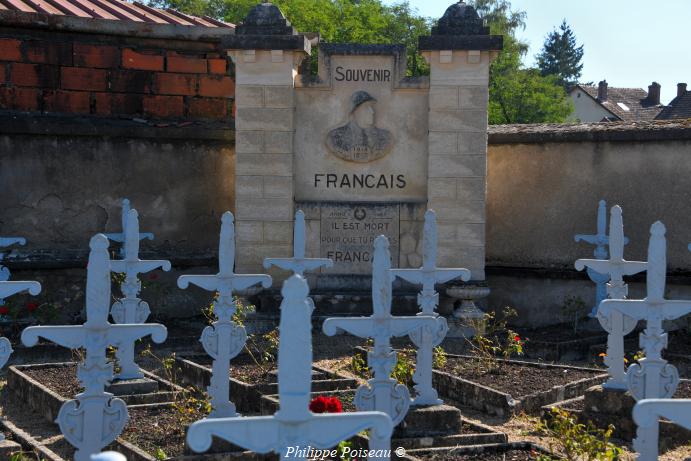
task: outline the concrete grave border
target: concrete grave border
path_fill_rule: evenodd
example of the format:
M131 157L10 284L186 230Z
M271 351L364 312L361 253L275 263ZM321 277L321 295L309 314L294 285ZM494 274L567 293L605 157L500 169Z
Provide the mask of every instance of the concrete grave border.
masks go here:
M238 409L242 413L252 413L260 411L262 398L265 395L278 395L278 383L258 384L247 383L231 375L230 379L230 391L233 396ZM203 390L210 384L211 372L211 365L202 365L194 361L195 358L203 358L208 361L208 356L204 354L182 354L175 357L176 364L181 372L181 378L183 382ZM323 375L327 379L313 379L312 384L312 392L326 392L353 389L358 385L357 380L350 378L346 378L330 371L313 365L311 369L319 375Z
M7 389L28 405L32 410L41 415L50 422L54 422L62 405L71 398L64 397L29 376L22 371L28 368L35 369L77 366L77 362L60 362L29 365L14 365L9 368L7 378ZM144 371L145 377L159 382L159 389L165 389L154 394L129 395L117 396L126 402L129 407L157 403L166 403L172 401L164 399L172 398L173 392L181 392L185 389L147 371Z
M525 396L521 399L516 399L511 395L449 373L433 369L433 381L440 394L449 401L476 409L485 413L493 414L502 417L509 417L522 411L531 415L539 414L542 407L549 404L569 399L584 394L585 390L595 385L603 383L607 378L607 373L594 368L590 368L512 360L505 361L500 359L504 363L541 368L588 371L598 373L591 378L586 378L574 381L561 386L555 386L548 391L536 392ZM448 358L459 358L472 359L472 356L447 354Z

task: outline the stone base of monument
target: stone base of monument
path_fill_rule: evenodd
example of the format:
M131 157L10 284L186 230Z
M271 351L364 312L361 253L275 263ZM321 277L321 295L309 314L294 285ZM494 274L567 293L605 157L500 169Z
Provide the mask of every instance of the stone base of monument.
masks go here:
M635 438L637 426L631 417L635 401L629 392L621 390L608 390L599 385L588 388L584 396L583 411L580 416L584 422L589 421L604 429L610 424L614 426L613 436L629 442ZM680 426L672 424L667 421L660 421L660 449L662 450L682 444L688 443L691 438L691 431L685 429ZM682 380L674 398L691 398L691 380Z
M62 405L68 400L73 399L76 394L82 391L76 376L77 364L73 362L64 362L51 364L19 365L9 367L7 377L7 390L30 409L40 414L50 422L54 422ZM126 393L118 395L128 406L169 402L174 401L175 394L185 390L177 385L144 370L145 379L131 387L124 386L117 389L121 391L139 391L156 388L155 392L147 393Z
M106 391L117 396L144 394L150 394L158 392L159 388L159 381L145 377L143 378L124 380L116 380L106 387Z
M260 412L262 395L272 395L278 393L277 375L275 369L262 376L262 382L246 382L234 376L233 365L244 359L242 354L231 361L230 398L235 404L238 412L245 414ZM210 384L211 372L211 358L203 353L193 355L179 355L175 357L177 367L180 371L179 377L184 384L193 386L199 389L205 389ZM349 389L357 387L356 379L346 378L319 367L313 367L312 378L312 390L316 392L321 391L333 391Z
M483 412L505 418L521 412L535 415L540 414L542 406L580 396L590 387L604 382L608 378L603 370L511 360L496 359L502 366L518 372L510 376L520 381L522 376L534 377L541 375L557 379L544 381L550 384L540 391L532 385L522 389L514 384L501 383L499 378L491 373L484 373L488 383L482 384L472 380L462 373L458 375L453 372L454 367L463 366L473 363L479 359L473 356L448 354L445 371L433 369L433 385L443 400L470 407ZM552 384L557 380L561 384Z

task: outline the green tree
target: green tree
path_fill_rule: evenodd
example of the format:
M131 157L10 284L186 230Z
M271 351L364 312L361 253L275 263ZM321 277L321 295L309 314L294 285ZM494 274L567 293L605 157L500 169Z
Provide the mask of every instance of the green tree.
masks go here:
M420 16L407 0L388 6L380 0L274 0L273 3L277 5L298 31L305 32L318 32L323 41L335 43L348 43L353 42L379 44L405 44L408 51L408 74L413 75L425 74L427 67L417 52L417 36L429 34L431 26L431 19ZM175 9L187 13L199 16L206 15L237 24L245 18L250 9L257 4L260 0L148 0L152 6Z
M490 67L488 116L490 124L541 123L551 122L556 123L564 122L572 110L572 105L563 88L553 77L543 77L538 69L524 68L522 61L528 49L528 45L516 38L516 31L525 27L526 12L512 10L509 0L475 0L471 2L480 16L484 18L492 34L504 35L504 47Z
M578 82L583 66L581 61L584 53L583 45L577 46L576 38L570 27L564 18L560 26L559 30L555 29L548 35L543 45L542 51L537 57L538 66L543 76L553 75L557 77L557 81L567 89Z

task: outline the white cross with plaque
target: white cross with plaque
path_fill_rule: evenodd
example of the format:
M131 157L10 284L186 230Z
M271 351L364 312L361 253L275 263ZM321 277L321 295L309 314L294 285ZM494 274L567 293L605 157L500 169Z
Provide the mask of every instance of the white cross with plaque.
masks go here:
M306 234L306 229L304 213L302 210L298 210L295 215L293 246L293 258L266 258L264 261L264 268L268 269L272 266L276 266L282 269L291 271L295 274L303 276L304 272L317 270L321 267L333 267L333 260L325 258L305 258Z
M640 336L640 345L645 353L645 358L630 366L626 374L628 390L637 401L652 398L670 398L676 390L679 380L678 370L661 357L662 350L667 347L668 337L662 326L663 320L674 320L691 312L691 301L683 300L666 300L664 296L666 272L666 251L665 226L659 221L651 225L647 267L647 297L642 300L606 300L602 302L599 309L604 317L611 317L614 310L638 320L646 320L646 328Z
M112 394L105 392L105 386L113 380L113 364L106 361L107 346L128 342L150 335L155 343L162 343L168 334L165 326L158 324L112 324L108 322L111 294L110 264L107 238L100 233L91 239L89 260L87 268L86 309L87 320L82 326L40 326L28 327L22 332L21 339L24 346L33 347L41 337L70 349L84 348L86 352L84 363L79 364L77 374L84 391L76 395L76 399L65 402L59 411L57 422L66 440L76 448L74 461L87 461L116 438L122 431L128 419L127 409L124 401L114 398Z
M435 290L435 284L440 284L458 278L464 281L470 280L471 272L466 268L448 269L436 268L437 236L436 216L433 210L426 211L423 231L423 266L418 269L391 269L393 275L414 284L422 285L422 290L418 295L418 303L421 310L420 315L439 317L435 311L439 302L439 295ZM416 367L413 377L415 384L416 395L412 403L414 405L437 405L443 403L432 384L433 349L443 341L448 331L448 326L445 319L441 318L436 324L427 324L423 327L411 333L410 339L417 346Z
M168 272L171 268L170 262L166 260L139 260L139 220L137 211L133 209L128 212L125 231L125 239L123 245L125 255L123 260L112 260L110 264L112 272L125 273L125 279L120 288L125 297L114 303L111 309L111 316L116 324L143 324L150 315L150 309L147 303L138 298L141 287L141 283L137 274L149 272L159 267ZM143 378L143 374L134 360L134 343L123 342L117 345L116 355L121 371L116 375L116 379L125 380Z
M120 249L120 254L124 259L126 251L125 244L126 238L127 221L129 217L129 213L131 209L129 200L125 198L122 201L121 220L122 226L122 233L108 233L104 234L109 240L124 244ZM154 240L154 233L138 233L138 239L141 240L145 239Z
M214 313L219 319L204 329L200 340L205 350L213 359L211 380L207 389L211 400L212 410L210 418L220 418L237 416L236 408L233 402L229 400L229 370L230 360L240 353L244 346L247 338L244 327L233 322L232 317L236 310L236 302L233 296L233 292L246 289L259 283L265 288L271 287L272 278L264 274L237 274L233 273L235 261L235 241L234 218L231 212L225 212L222 216L219 247L219 273L214 275L184 275L179 277L178 286L184 290L191 283L209 291L219 292L214 303Z
M647 262L626 261L623 256L625 242L623 225L622 210L617 204L611 210L609 236L610 260L582 259L577 260L575 264L576 269L580 271L587 268L601 274L605 274L611 279L607 284L607 292L610 299L626 299L628 292L628 287L622 277L636 274L646 270ZM613 389L627 390L628 386L626 379L625 363L624 336L632 331L636 327L638 320L627 315L617 310L611 311L610 316L604 316L598 308L597 319L608 334L607 351L604 361L607 366L610 377L603 387Z
M647 399L641 401L636 404L633 410L633 418L638 426L637 431L637 436L633 442L634 449L638 454L637 461L657 461L659 449L659 419L664 418L691 431L691 399Z
M354 401L358 411L373 410L382 411L388 414L395 425L401 422L407 413L411 402L408 390L405 385L399 384L390 375L396 363L396 353L391 347L390 341L391 337L407 336L423 328L435 331L442 329L446 323L445 318L432 315L404 316L395 316L391 315L392 289L391 259L388 239L382 235L375 239L372 275L372 291L373 313L372 317L336 318L327 318L323 325L323 332L330 337L343 330L362 338L374 338L374 346L368 354L368 366L373 369L373 378L357 389Z
M213 436L219 437L232 443L257 453L278 453L283 458L305 460L309 459L309 448L324 449L330 448L364 430L370 429L370 450L376 446L390 448L390 438L392 431L392 422L387 414L380 412L331 413L315 414L309 411L311 395L312 352L311 317L314 308L308 297L309 289L306 281L301 275L294 275L285 281L282 290L281 316L279 328L280 336L278 356L278 374L279 410L272 416L237 417L214 419L208 418L193 423L189 428L187 435L188 446L197 453L210 449ZM369 459L389 460L385 455Z

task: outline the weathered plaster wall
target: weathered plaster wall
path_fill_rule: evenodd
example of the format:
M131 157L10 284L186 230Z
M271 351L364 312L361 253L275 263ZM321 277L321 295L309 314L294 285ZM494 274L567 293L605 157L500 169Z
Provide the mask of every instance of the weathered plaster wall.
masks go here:
M650 224L660 219L667 227L669 270L691 270L691 253L686 249L691 237L691 140L654 142L595 142L491 145L489 151L488 186L487 265L544 268L572 268L574 259L592 256L593 246L573 241L576 233L595 234L598 200L605 199L610 207L618 203L623 208L625 231L630 240L625 253L628 259L646 258Z
M150 287L144 299L149 301L157 317L194 315L207 301L208 293L177 289L175 279L181 272L210 273L215 265L221 213L235 208L235 158L233 132L227 127L201 126L156 128L125 121L99 121L44 117L22 118L22 116L2 117L0 133L0 182L3 200L0 209L0 234L4 236L24 236L28 243L9 252L5 262L13 271L13 279L26 276L40 281L45 285L38 301L56 304L66 318L76 318L83 308L86 259L90 237L99 232L119 232L121 228L121 199L127 196L140 214L141 230L155 233L155 240L141 243L142 259L161 258L171 259L174 265L174 274L157 273L154 280L142 277Z
M29 244L21 249L34 259L47 259L42 254L69 260L87 250L90 237L97 232L112 232L121 230L120 214L121 199L126 196L140 213L142 229L156 233L154 242L142 245L160 256L174 256L181 259L192 257L197 259L216 252L220 214L234 208L234 181L235 159L232 139L195 139L194 130L180 133L189 135L170 140L163 137L150 137L124 126L118 131L101 130L103 135L85 136L81 132L39 134L0 132L0 181L3 191L3 205L0 211L0 227L3 235L20 235L27 238ZM150 134L158 134L155 128L150 128ZM51 122L43 120L44 127Z
M488 304L495 309L510 305L519 310L518 324L543 325L565 320L562 309L566 297L577 296L586 302L588 311L594 302L594 285L585 274L576 272L573 266L575 259L593 256L593 246L573 241L576 233L595 234L598 200L605 199L609 208L617 203L623 207L625 232L631 241L625 250L625 258L632 260L646 260L650 224L660 219L667 227L668 271L676 276L668 280L668 291L688 300L691 291L683 286L691 284L691 253L686 249L691 237L691 127L678 121L676 125L648 124L644 126L604 125L561 127L491 127L489 137L487 199L487 259L488 283L492 290ZM642 284L630 291L632 296L643 296Z

